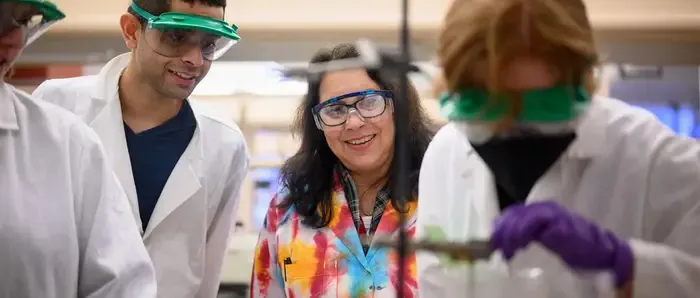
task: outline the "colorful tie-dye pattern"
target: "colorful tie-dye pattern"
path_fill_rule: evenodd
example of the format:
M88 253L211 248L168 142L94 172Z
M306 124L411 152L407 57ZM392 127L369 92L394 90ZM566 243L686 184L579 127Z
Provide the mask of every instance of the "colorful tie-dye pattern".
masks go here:
M302 225L300 217L293 209L283 210L276 207L286 195L284 191L279 192L272 201L264 227L260 234L256 250L252 277L250 298L260 297L321 298L340 297L344 298L385 297L396 297L398 265L398 257L394 250L379 248L372 244L367 254L365 255L341 186L337 180L333 195L334 205L334 216L329 226L321 229L313 229ZM374 237L388 237L396 234L398 229L398 212L388 203ZM417 297L416 264L415 254L406 259L408 271L403 285L406 298ZM415 235L416 202L410 204L407 216L407 229L410 238ZM292 262L285 265L285 259Z

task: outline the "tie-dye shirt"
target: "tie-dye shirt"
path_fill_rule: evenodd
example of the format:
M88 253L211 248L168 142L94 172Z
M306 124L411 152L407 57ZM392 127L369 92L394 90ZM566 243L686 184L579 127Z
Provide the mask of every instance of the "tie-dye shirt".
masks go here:
M343 186L344 195L355 224L355 227L359 229L360 227L365 225L362 219L360 207L360 201L357 192L357 188L349 172L341 165L337 165L336 170L339 174L340 180ZM389 188L385 185L378 193L375 200L370 227L366 229L370 238L375 232L379 224L385 210L386 205L390 203L389 192ZM369 243L364 242L363 250L367 253L369 248Z
M344 195L343 188L339 178L336 173L333 195L334 209L330 225L319 230L303 225L300 217L291 206L287 211L276 206L285 200L286 192L283 190L276 194L271 203L256 249L251 286L251 298L263 297L276 298L284 297L295 298L329 298L333 297L354 298L377 297L395 298L397 289L398 257L394 249L380 248L371 243L368 253L364 253L357 230ZM380 222L375 232L374 239L396 236L398 229L398 211L393 208L391 204L387 204ZM409 298L417 297L415 255L411 254L406 260L407 264L404 284L404 297ZM415 235L416 203L409 203L406 225L409 237Z

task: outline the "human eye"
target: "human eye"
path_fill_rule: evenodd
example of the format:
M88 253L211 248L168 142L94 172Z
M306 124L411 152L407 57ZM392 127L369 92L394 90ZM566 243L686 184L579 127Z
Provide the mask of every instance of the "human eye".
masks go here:
M346 113L347 109L344 105L336 104L335 105L331 105L323 108L322 112L327 116L334 118L339 118L343 116Z
M205 50L211 51L215 50L217 45L217 40L218 42L219 38L214 36L206 36L206 37L202 39L201 46L202 49Z
M181 44L186 41L187 37L186 33L180 30L163 30L162 33L164 41L165 41L170 44Z
M361 99L358 103L358 108L366 110L368 110L376 108L382 103L383 103L384 99L381 95L369 95Z

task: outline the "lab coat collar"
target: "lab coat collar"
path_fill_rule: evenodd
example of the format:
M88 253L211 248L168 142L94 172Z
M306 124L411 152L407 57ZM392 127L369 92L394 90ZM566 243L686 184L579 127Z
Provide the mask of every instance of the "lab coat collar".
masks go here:
M188 146L180 159L176 164L163 189L158 202L149 221L147 228L144 234L144 239L148 239L154 229L179 207L189 199L201 194L202 185L200 181L203 170L202 155L203 157L203 144L201 135L202 131L197 128Z
M93 99L106 103L89 125L99 134L105 147L112 166L128 196L136 222L142 227L140 218L138 201L128 149L126 142L121 106L118 93L120 76L129 63L131 53L126 53L118 56L107 63L97 76L97 83L92 92ZM202 163L204 152L202 139L201 116L193 109L197 123L197 127L190 143L175 166L162 191L161 195L145 231L142 231L145 241L152 232L171 213L189 199L197 195L202 186L200 182L203 169Z
M468 220L469 234L475 237L489 237L492 228L491 224L477 224L481 223L491 223L500 211L492 172L465 138L469 147L468 158L469 168L463 173L463 177L469 184L466 189L470 189L470 197L485 198L473 200L474 214L467 216ZM608 112L602 105L601 101L609 99L601 97L596 97L582 116L576 131L577 137L561 158L557 164L565 168L564 173L581 165L585 166L586 162L602 153L604 149ZM564 174L559 172L553 173L551 169L544 175L550 179L540 179L533 188L527 201L539 201L551 199L555 199L562 189L561 180L555 178Z
M104 104L89 124L96 132L99 136L106 150L107 156L113 169L128 197L132 212L138 226L142 233L142 223L140 219L139 206L130 160L123 124L122 112L120 102L118 99L118 83L122 72L128 64L130 58L130 54L123 54L109 61L101 70L97 76L97 81L93 88L91 95L93 99Z
M469 167L466 168L462 175L462 181L466 182L464 188L468 190L468 197L475 198L468 200L471 205L467 214L462 214L459 220L466 229L468 239L488 239L492 231L492 223L500 211L495 184L495 180L491 171L483 160L465 138L464 140L470 148L467 157ZM455 207L454 210L461 210Z
M565 157L572 159L589 159L603 153L606 135L606 125L607 121L605 120L608 116L607 111L602 106L601 101L609 99L602 97L594 97L585 113L581 116L579 125L576 131L577 137L565 153Z
M570 159L589 159L594 157L603 152L604 148L601 144L604 144L606 136L606 127L608 115L608 111L603 108L601 101L610 99L598 96L593 98L589 107L579 120L579 123L576 130L577 137L569 147L563 156ZM469 154L474 154L478 157L473 147L469 143Z
M18 118L17 118L14 100L15 100L14 87L4 82L0 83L0 129L9 130L19 130Z
M108 100L115 98L118 91L118 84L122 73L129 63L131 57L131 53L126 53L117 56L108 62L100 71L97 76L97 81L92 92L92 97L97 99Z

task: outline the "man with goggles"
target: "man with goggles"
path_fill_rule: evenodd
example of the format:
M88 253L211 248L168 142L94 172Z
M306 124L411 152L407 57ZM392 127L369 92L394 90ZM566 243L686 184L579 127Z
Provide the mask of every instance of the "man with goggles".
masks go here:
M156 270L159 297L176 298L213 298L217 295L223 259L226 254L229 235L234 225L239 190L248 167L246 146L240 130L202 114L191 106L188 98L210 69L212 61L220 57L238 41L237 27L223 22L226 0L134 0L119 20L125 44L132 52L117 57L107 63L98 75L49 81L42 84L33 94L59 105L78 115L93 127L105 145L111 164L125 189L136 220Z
M392 95L391 91L381 90L364 90L366 91L356 92L333 98L317 105L313 109L314 119L318 128L331 127L339 126L345 124L351 113L356 113L361 120L377 117L381 115L385 112L388 102L392 99ZM356 99L352 104L345 103L354 98Z
M7 73L26 45L35 40L52 25L66 16L52 3L42 0L0 0L0 77L4 78L0 85L0 199L0 262L3 272L0 278L0 297L96 297L113 298L156 297L155 272L132 217L125 192L111 170L99 140L92 130L78 119L55 106L36 99L3 81Z

